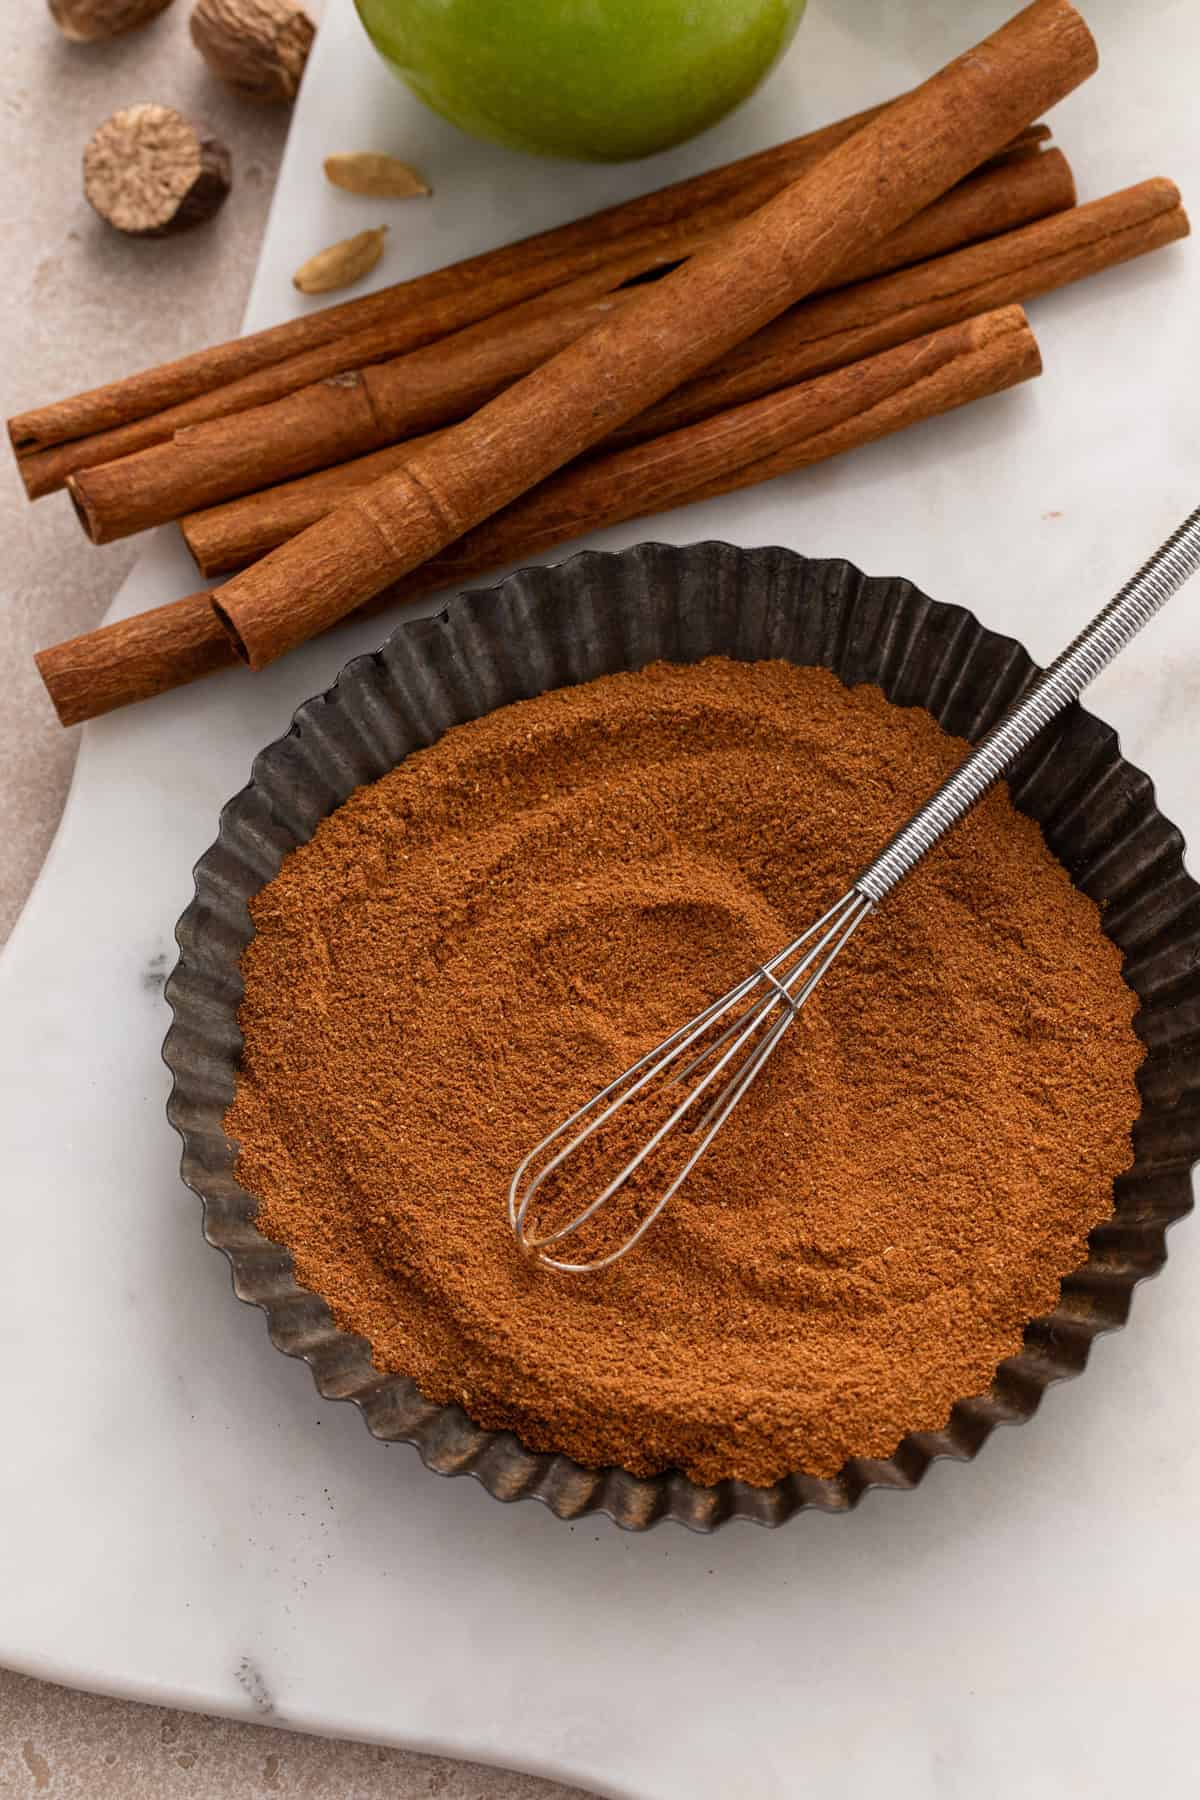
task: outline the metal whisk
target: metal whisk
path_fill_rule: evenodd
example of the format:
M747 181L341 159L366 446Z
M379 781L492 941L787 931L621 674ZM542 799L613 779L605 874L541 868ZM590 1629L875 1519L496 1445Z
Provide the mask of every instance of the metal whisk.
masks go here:
M548 1134L519 1165L509 1187L509 1218L518 1245L550 1269L572 1273L601 1269L621 1259L644 1236L715 1138L862 921L982 797L1045 726L1077 697L1200 567L1200 513L1197 509L1007 712L949 778L859 874L845 893L804 933L670 1035ZM564 1223L538 1235L528 1228L531 1205L547 1179L634 1099L678 1092L681 1096L668 1115L596 1196ZM660 1196L614 1251L585 1261L570 1262L544 1252L572 1237L615 1198L658 1147L698 1107L689 1153Z

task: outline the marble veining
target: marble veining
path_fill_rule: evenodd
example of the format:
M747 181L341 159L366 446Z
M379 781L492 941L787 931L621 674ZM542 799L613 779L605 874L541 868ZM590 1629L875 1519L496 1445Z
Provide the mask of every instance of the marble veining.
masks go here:
M141 985L144 991L154 995L161 995L168 974L172 965L169 953L165 949L156 952L145 962L141 976Z
M256 1713L266 1719L276 1713L275 1703L262 1672L255 1661L248 1657L242 1656L235 1671L235 1678L238 1685L249 1699Z

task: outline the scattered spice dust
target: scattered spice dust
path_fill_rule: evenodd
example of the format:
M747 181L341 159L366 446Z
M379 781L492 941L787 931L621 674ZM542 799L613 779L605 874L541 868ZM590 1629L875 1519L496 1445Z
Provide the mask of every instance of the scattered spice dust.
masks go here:
M1061 1277L1084 1260L1088 1229L1110 1213L1113 1176L1129 1165L1141 1047L1131 1027L1136 1004L1096 912L1000 789L867 922L709 1154L636 1250L611 1270L576 1278L536 1269L515 1250L505 1211L511 1171L542 1134L670 1029L791 938L837 896L964 751L926 715L813 669L714 658L694 667L660 665L547 694L461 727L346 801L252 903L256 934L244 953L243 1068L226 1122L263 1231L293 1251L298 1280L327 1298L340 1325L369 1339L380 1370L410 1374L430 1401L458 1401L480 1425L513 1428L528 1445L645 1473L676 1465L704 1484L734 1475L763 1485L794 1469L828 1477L851 1455L887 1456L908 1430L942 1428L955 1399L983 1390L1030 1320L1056 1304Z

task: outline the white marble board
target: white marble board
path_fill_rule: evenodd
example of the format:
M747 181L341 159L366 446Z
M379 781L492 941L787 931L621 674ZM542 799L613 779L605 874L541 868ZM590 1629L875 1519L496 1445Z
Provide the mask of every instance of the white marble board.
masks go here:
M1200 1477L1194 1398L1200 1378L1200 1255L1185 1225L1164 1279L1139 1295L1131 1330L1100 1344L1084 1379L1053 1393L1033 1425L997 1436L974 1467L938 1467L915 1497L871 1496L852 1518L805 1517L775 1535L738 1527L705 1541L673 1528L625 1537L602 1520L568 1528L531 1503L504 1510L473 1483L432 1477L409 1449L377 1446L351 1411L319 1401L306 1370L271 1349L259 1314L234 1303L224 1260L204 1246L164 1112L162 981L195 861L258 747L284 730L294 706L382 633L370 623L315 644L258 678L239 672L88 727L62 829L0 968L0 1349L6 1455L0 1461L0 1660L31 1673L95 1689L523 1767L638 1800L858 1795L878 1785L911 1800L1192 1793L1200 1770L1192 1714ZM1200 251L1186 246L1033 307L1048 372L1036 385L773 487L602 534L597 544L710 536L843 555L969 606L1046 658L1200 497L1200 415L1195 353ZM373 221L379 207L324 187L319 158L331 151L388 145L429 170L437 197L398 212L380 281L397 278L771 142L900 90L1004 18L1008 0L815 0L792 55L755 101L702 141L640 168L553 166L477 146L429 116L376 65L347 0L333 0L300 102L247 323L258 326L300 308L288 275L313 248ZM1054 115L1087 197L1163 172L1200 203L1195 91L1200 25L1192 0L1090 0L1104 68ZM1200 841L1196 714L1200 693L1200 591L1184 596L1098 685L1094 697L1193 844ZM158 535L114 604L115 617L195 586L177 542Z

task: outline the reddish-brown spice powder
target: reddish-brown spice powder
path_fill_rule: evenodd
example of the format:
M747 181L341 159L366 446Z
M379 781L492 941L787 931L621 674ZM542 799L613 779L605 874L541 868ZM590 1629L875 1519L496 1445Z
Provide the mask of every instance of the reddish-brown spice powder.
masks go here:
M516 1252L505 1212L511 1170L544 1132L677 1023L787 941L834 898L963 753L928 716L814 670L713 659L694 667L659 666L548 694L459 728L341 806L252 903L256 935L245 952L244 1061L227 1122L263 1231L292 1250L299 1281L327 1297L339 1324L370 1339L378 1368L412 1375L429 1400L459 1402L481 1425L513 1428L528 1445L645 1473L676 1465L706 1484L730 1475L765 1484L794 1469L830 1476L850 1454L889 1455L907 1430L943 1427L955 1399L982 1390L1084 1256L1087 1231L1111 1210L1112 1178L1129 1163L1141 1047L1130 1025L1136 1004L1095 910L999 790L868 921L707 1157L636 1251L609 1271L574 1279L534 1268Z

